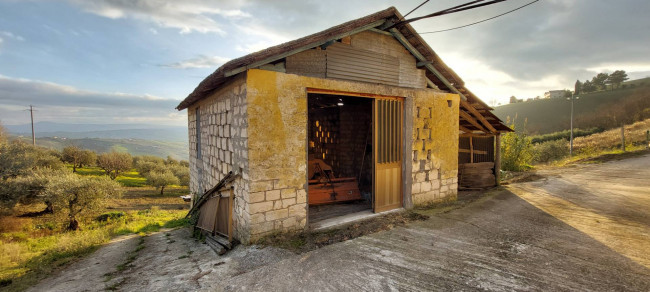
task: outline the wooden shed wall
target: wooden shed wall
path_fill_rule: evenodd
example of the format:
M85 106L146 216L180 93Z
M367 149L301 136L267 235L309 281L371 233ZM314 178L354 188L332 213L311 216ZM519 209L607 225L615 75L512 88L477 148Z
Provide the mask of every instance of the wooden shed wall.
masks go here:
M425 71L416 67L416 59L393 37L369 31L365 31L351 36L343 42L337 42L328 46L324 49L318 48L308 50L289 56L285 60L286 73L312 77L340 79L415 88L426 88L426 82Z

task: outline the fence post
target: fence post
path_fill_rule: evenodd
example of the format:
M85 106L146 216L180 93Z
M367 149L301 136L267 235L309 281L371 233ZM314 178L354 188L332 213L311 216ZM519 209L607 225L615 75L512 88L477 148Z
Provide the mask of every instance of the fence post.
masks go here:
M627 151L625 149L625 139L624 124L621 128L621 133L622 145L621 147L623 152Z
M646 149L649 148L650 148L650 130L647 130L646 133Z

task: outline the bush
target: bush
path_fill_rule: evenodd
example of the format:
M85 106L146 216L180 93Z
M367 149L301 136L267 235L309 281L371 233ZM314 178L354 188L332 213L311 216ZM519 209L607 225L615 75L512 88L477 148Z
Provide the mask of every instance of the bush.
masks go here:
M548 141L543 143L535 144L533 148L535 154L534 161L540 163L546 163L550 162L564 158L569 155L569 146L567 141L563 139L560 140Z
M518 132L516 130L514 120L510 126L515 131L502 135L501 151L502 161L502 170L511 171L523 171L531 168L530 164L532 161L533 156L531 139L526 134L524 125L524 131Z

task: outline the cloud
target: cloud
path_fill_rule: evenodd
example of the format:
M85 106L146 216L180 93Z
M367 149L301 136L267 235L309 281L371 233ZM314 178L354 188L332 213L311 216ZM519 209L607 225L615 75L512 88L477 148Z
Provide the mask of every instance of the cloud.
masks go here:
M123 1L121 0L99 0L95 1L73 0L69 0L73 3L81 7L86 11L104 17L114 19L127 18L140 20L150 22L162 27L179 29L180 33L189 33L193 32L225 34L222 25L214 18L231 19L236 19L250 17L250 15L238 9L235 1L204 1L200 0L178 1L144 0Z
M174 109L179 101L145 94L141 95L117 92L113 93L98 92L79 89L75 87L48 82L25 79L13 78L0 75L0 116L3 116L3 122L14 124L21 122L20 117L25 115L21 111L30 104L35 106L39 111L39 120L46 120L62 122L69 122L120 123L125 121L138 120L144 121L149 120L159 123L182 125L185 121Z
M8 38L20 41L24 41L25 39L25 38L19 35L17 35L11 32L5 31L0 31L0 35L4 36Z
M214 68L214 70L231 59L218 56L205 56L203 55L196 58L186 60L179 62L168 64L162 65L160 66L166 67L182 69L197 68Z

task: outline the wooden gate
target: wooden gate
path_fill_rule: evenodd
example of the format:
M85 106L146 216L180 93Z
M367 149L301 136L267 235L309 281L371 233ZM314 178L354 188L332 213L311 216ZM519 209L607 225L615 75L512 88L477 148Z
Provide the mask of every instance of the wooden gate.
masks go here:
M374 145L373 149L375 160L375 169L373 190L374 194L373 206L374 212L380 212L401 207L402 205L402 153L403 103L401 99L391 98L377 97L374 103Z
M232 217L233 191L231 189L216 193L201 205L199 216L196 227L205 231L212 235L219 235L228 239L228 241L232 241Z

